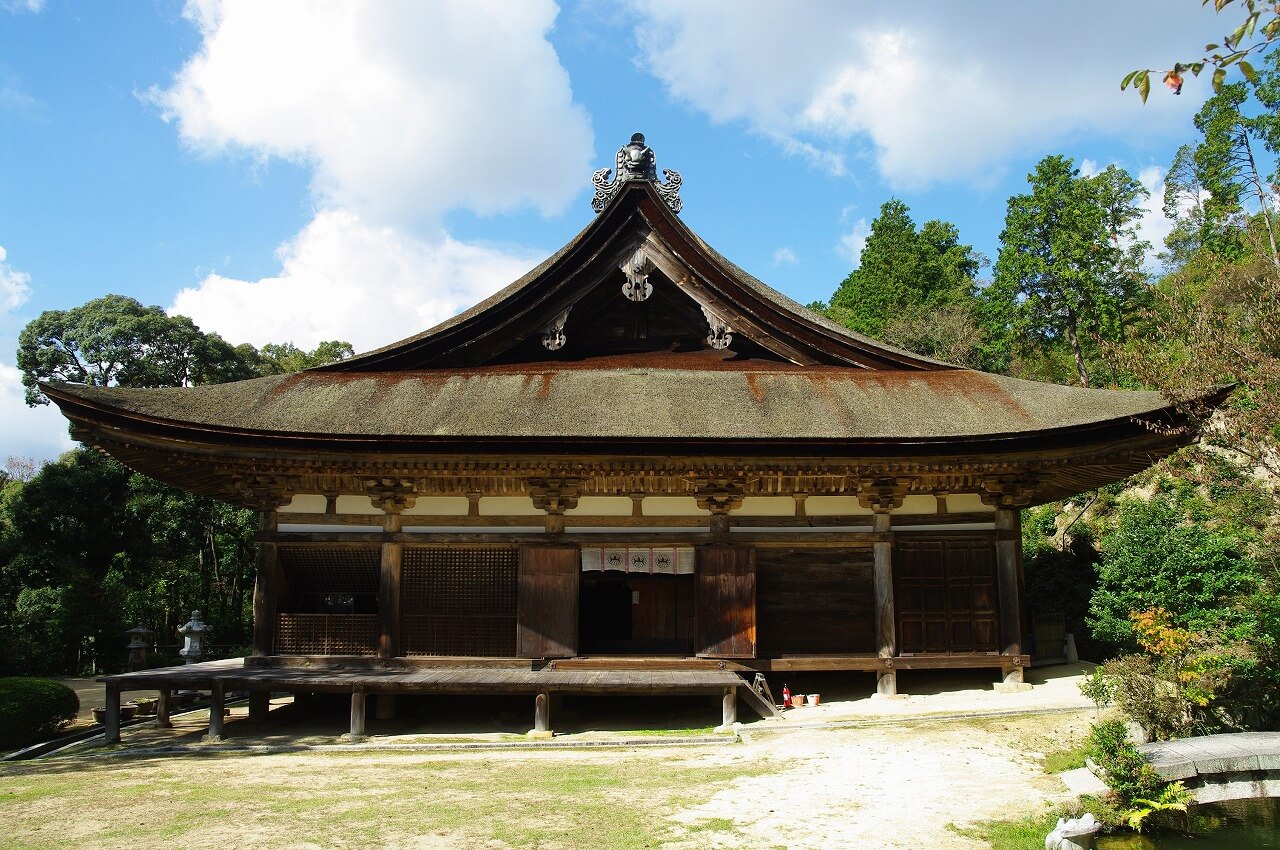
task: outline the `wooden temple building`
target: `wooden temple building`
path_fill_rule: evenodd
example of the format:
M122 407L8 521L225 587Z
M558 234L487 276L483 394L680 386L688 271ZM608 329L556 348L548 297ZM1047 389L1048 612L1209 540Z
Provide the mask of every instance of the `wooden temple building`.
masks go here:
M719 255L680 220L679 174L656 170L653 152L638 133L594 179L596 216L575 238L534 270L476 306L419 335L323 368L227 384L163 389L41 385L71 421L76 438L155 478L261 512L251 658L106 677L110 706L122 690L188 687L251 691L251 714L263 715L268 691L352 693L352 732L362 733L367 693L528 693L536 700L535 728L547 730L549 695L563 693L722 693L727 724L740 696L764 714L773 708L750 687L754 675L807 670L871 672L881 693L895 694L899 669L989 667L1016 683L1029 663L1018 509L1067 496L1134 474L1194 438L1194 431L1161 394L1046 385L955 367L858 335L791 301Z

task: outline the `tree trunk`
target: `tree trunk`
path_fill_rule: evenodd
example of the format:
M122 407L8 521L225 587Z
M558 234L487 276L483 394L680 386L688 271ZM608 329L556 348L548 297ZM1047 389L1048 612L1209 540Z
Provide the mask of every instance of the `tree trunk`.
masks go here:
M1090 386L1078 335L1074 310L1068 309L1066 331L1075 360L1078 376L1083 387Z
M1250 142L1246 130L1241 125L1240 133L1242 144L1248 167L1248 176L1260 203L1260 209L1267 231L1273 264L1280 272L1280 252L1277 248L1277 243L1272 220L1272 215L1268 204L1264 187L1258 173Z

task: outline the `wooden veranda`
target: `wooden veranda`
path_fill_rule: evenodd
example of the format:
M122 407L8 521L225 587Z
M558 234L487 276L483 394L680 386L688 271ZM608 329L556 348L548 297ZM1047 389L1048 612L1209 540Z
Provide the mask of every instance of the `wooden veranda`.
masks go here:
M763 697L741 673L712 666L678 669L656 669L644 666L590 668L563 666L554 661L536 665L507 659L438 659L429 664L408 662L372 662L363 658L340 659L330 657L316 663L264 664L243 658L214 661L101 677L106 687L105 741L116 744L120 738L120 698L124 691L155 690L159 692L158 725L168 725L172 694L178 689L207 690L212 694L208 740L221 739L225 696L234 691L248 692L251 721L264 720L271 693L347 693L351 694L350 735L354 740L365 736L366 699L372 695L529 695L534 697L533 735L551 735L551 696L564 694L610 696L709 695L722 697L721 728L727 728L736 722L739 697L764 718L778 713L770 698Z

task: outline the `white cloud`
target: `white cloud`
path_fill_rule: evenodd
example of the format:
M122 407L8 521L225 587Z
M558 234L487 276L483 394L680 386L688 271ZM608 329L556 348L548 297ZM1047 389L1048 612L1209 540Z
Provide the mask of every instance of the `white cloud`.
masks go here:
M1138 239L1148 241L1152 246L1146 257L1145 267L1150 271L1156 270L1159 263L1157 256L1165 248L1164 241L1173 230L1174 222L1165 216L1163 209L1165 168L1153 165L1139 171L1138 179L1151 195L1141 203L1142 215L1138 223Z
M308 347L323 339L347 339L360 350L381 346L429 327L513 280L540 258L525 250L508 251L456 241L441 226L444 213L457 208L488 214L525 206L553 214L584 190L592 164L592 133L587 113L573 101L569 78L547 38L558 9L548 0L515 4L478 0L426 4L401 0L254 2L250 0L190 0L185 13L202 34L201 48L178 73L170 87L148 92L188 145L201 152L303 161L313 169L312 192L318 210L312 222L279 249L281 271L257 281L212 274L177 295L170 308L234 342L291 342Z
M859 218L851 230L840 238L837 252L851 262L854 269L860 265L860 257L871 231L870 226L865 218Z
M21 373L15 366L0 362L0 465L10 456L34 458L38 460L51 460L76 446L68 435L68 423L55 406L29 407L25 404Z
M0 314L13 310L25 303L30 295L30 275L15 269L6 262L7 252L4 247L0 245Z
M350 211L322 211L298 236L278 250L282 268L277 276L251 281L210 274L195 287L181 290L175 298L169 312L190 316L204 331L216 331L232 342L263 343L289 341L308 349L326 338L349 340L358 351L375 348L425 329L479 301L531 268L541 257L511 255L498 250L462 243L443 234L432 240L419 240L388 227L370 226Z
M776 249L773 253L773 265L794 265L798 263L798 257L794 249L788 246L783 246Z
M45 4L45 0L0 0L0 9L15 14L24 12L37 13L42 11Z
M183 66L168 89L153 88L147 95L177 126L184 142L209 153L233 151L310 163L314 168L313 190L325 206L350 208L366 220L381 223L426 222L429 227L443 211L461 206L484 214L530 205L548 214L559 210L583 188L583 175L591 172L592 136L588 115L573 101L568 76L546 38L558 11L550 0L513 4L482 0L424 4L405 0L255 2L251 0L192 0L184 12L203 35L202 49Z
M1157 92L1144 107L1132 92L1119 92L1119 80L1128 70L1146 63L1157 67L1198 44L1222 27L1212 14L1194 4L1172 8L1152 0L1123 4L1089 0L1070 8L1005 0L974 6L934 0L913 4L854 4L836 0L817 0L797 8L759 0L688 3L683 0L631 0L642 64L665 84L670 94L720 122L739 121L782 145L783 150L821 159L834 174L843 169L845 154L870 152L882 177L896 188L918 188L940 181L992 184L1012 153L1037 152L1082 133L1150 135L1177 129L1195 107L1196 91L1177 99Z
M1094 159L1086 158L1079 163L1079 169L1081 176L1087 178L1096 176L1101 173L1102 169Z

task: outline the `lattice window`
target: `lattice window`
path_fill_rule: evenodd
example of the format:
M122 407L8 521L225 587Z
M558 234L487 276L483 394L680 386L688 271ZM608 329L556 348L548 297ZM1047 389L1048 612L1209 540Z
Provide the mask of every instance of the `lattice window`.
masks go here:
M277 621L276 650L279 654L292 655L375 655L378 632L377 615L347 614L279 614Z
M515 655L516 604L518 549L514 547L406 547L403 557L401 596L402 625L401 636L403 652L415 655L507 656Z
M293 590L298 593L376 595L378 591L380 567L380 549L376 547L281 547L280 561Z
M405 655L459 656L478 657L487 656L508 657L516 654L516 616L489 616L409 615L402 618L402 644Z

